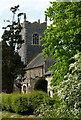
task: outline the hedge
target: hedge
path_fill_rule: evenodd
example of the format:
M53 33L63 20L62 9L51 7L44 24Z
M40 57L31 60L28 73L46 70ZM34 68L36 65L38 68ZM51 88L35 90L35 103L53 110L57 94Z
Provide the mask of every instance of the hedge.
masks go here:
M41 90L47 93L47 82L44 77L42 77L38 79L34 86L34 90Z
M35 92L28 94L3 94L2 97L2 110L10 111L15 112L21 114L25 114L30 115L28 114L33 114L34 110L41 104L45 104L43 103L50 104L54 104L54 100L48 96L45 92L39 91L35 91Z

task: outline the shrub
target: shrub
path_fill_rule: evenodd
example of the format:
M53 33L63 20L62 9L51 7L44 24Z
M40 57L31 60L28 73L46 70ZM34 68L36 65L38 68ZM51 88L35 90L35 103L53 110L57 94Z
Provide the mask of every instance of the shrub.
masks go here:
M64 78L66 79L62 80L64 81L59 84L61 85L55 86L54 85L54 89L56 88L57 95L58 95L59 99L56 103L56 100L54 104L52 108L51 105L44 104L39 106L38 107L35 111L34 114L41 116L39 117L48 118L67 118L67 120L70 118L70 119L73 118L71 119L75 118L80 119L81 117L81 53L79 53L77 54L71 59L75 58L74 59L75 62L71 64L70 65L69 72ZM59 102L60 104L57 103Z
M43 90L41 91L47 92L47 82L42 76L41 79L40 77L36 83L35 82L34 90Z
M57 111L56 107L57 109L60 103L58 98L57 100L58 97L55 96L52 100L53 100L53 104L49 104L43 103L42 104L38 106L39 107L35 109L34 112L35 115L40 117L43 118L56 118L57 116L56 111L57 113L56 109Z
M52 115L53 109L51 105L48 105L44 103L45 104L41 104L40 106L37 106L39 107L35 109L34 114L37 116L45 118L49 118L50 114L50 111ZM52 111L51 112L51 110L52 110ZM51 117L52 117L52 116L51 115Z
M29 96L31 95L27 94L29 95L26 94L22 95L20 94L16 95L16 94L12 96L11 101L12 101L11 106L13 111L20 114L28 114L28 115L33 113L32 105L31 104L29 100Z
M49 102L51 98L44 92L42 91L34 91L31 95L31 96L30 100L33 107L33 109L35 109L41 104L47 102L49 104L51 102Z
M67 112L69 116L71 116L77 118L81 117L81 53L79 53L75 55L72 59L74 58L75 62L71 64L70 63L69 71L70 69L70 73L66 73L68 74L64 77L65 79L60 85L56 87L58 91L58 94L64 105L64 103L67 105L68 109L69 112ZM64 111L62 108L62 112Z
M71 64L70 65L70 69L69 67L70 72L66 75L64 81L60 83L61 84L55 87L54 86L54 90L56 87L57 94L59 98L59 99L56 103L56 100L54 104L52 108L51 105L44 104L39 106L35 111L34 114L41 116L39 117L48 118L67 118L67 120L70 118L71 119L76 118L80 119L81 117L81 53L79 53L75 55L72 59L74 58L75 60L75 62ZM57 103L59 102L60 104Z
M49 104L53 104L54 101L44 92L42 91L34 91L33 93L29 94L6 94L2 95L2 100L3 98L2 103L2 109L5 110L11 111L21 114L25 114L30 115L28 114L33 114L33 112L40 104L44 104L45 103L49 105Z
M7 94L3 94L2 97L2 110L12 111L11 110L11 95Z

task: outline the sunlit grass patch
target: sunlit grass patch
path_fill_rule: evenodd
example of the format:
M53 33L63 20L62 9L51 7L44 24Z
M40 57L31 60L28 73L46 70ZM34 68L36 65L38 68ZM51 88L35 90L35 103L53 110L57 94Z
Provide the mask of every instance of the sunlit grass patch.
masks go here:
M30 118L28 117L33 118L31 117L35 118L37 116L33 115L28 115L30 116L26 115L22 115L15 113L14 113L7 111L2 111L2 118Z

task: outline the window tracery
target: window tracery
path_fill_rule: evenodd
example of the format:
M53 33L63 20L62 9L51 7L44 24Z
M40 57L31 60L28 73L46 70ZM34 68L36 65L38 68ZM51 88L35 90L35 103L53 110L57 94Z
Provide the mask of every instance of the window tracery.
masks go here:
M33 33L33 45L39 45L39 36L36 32L34 35Z

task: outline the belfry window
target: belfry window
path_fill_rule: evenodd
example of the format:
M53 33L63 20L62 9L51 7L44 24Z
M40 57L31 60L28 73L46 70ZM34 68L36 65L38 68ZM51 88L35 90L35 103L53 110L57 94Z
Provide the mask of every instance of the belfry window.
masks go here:
M39 36L36 32L34 35L33 33L33 44L35 45L39 45Z

